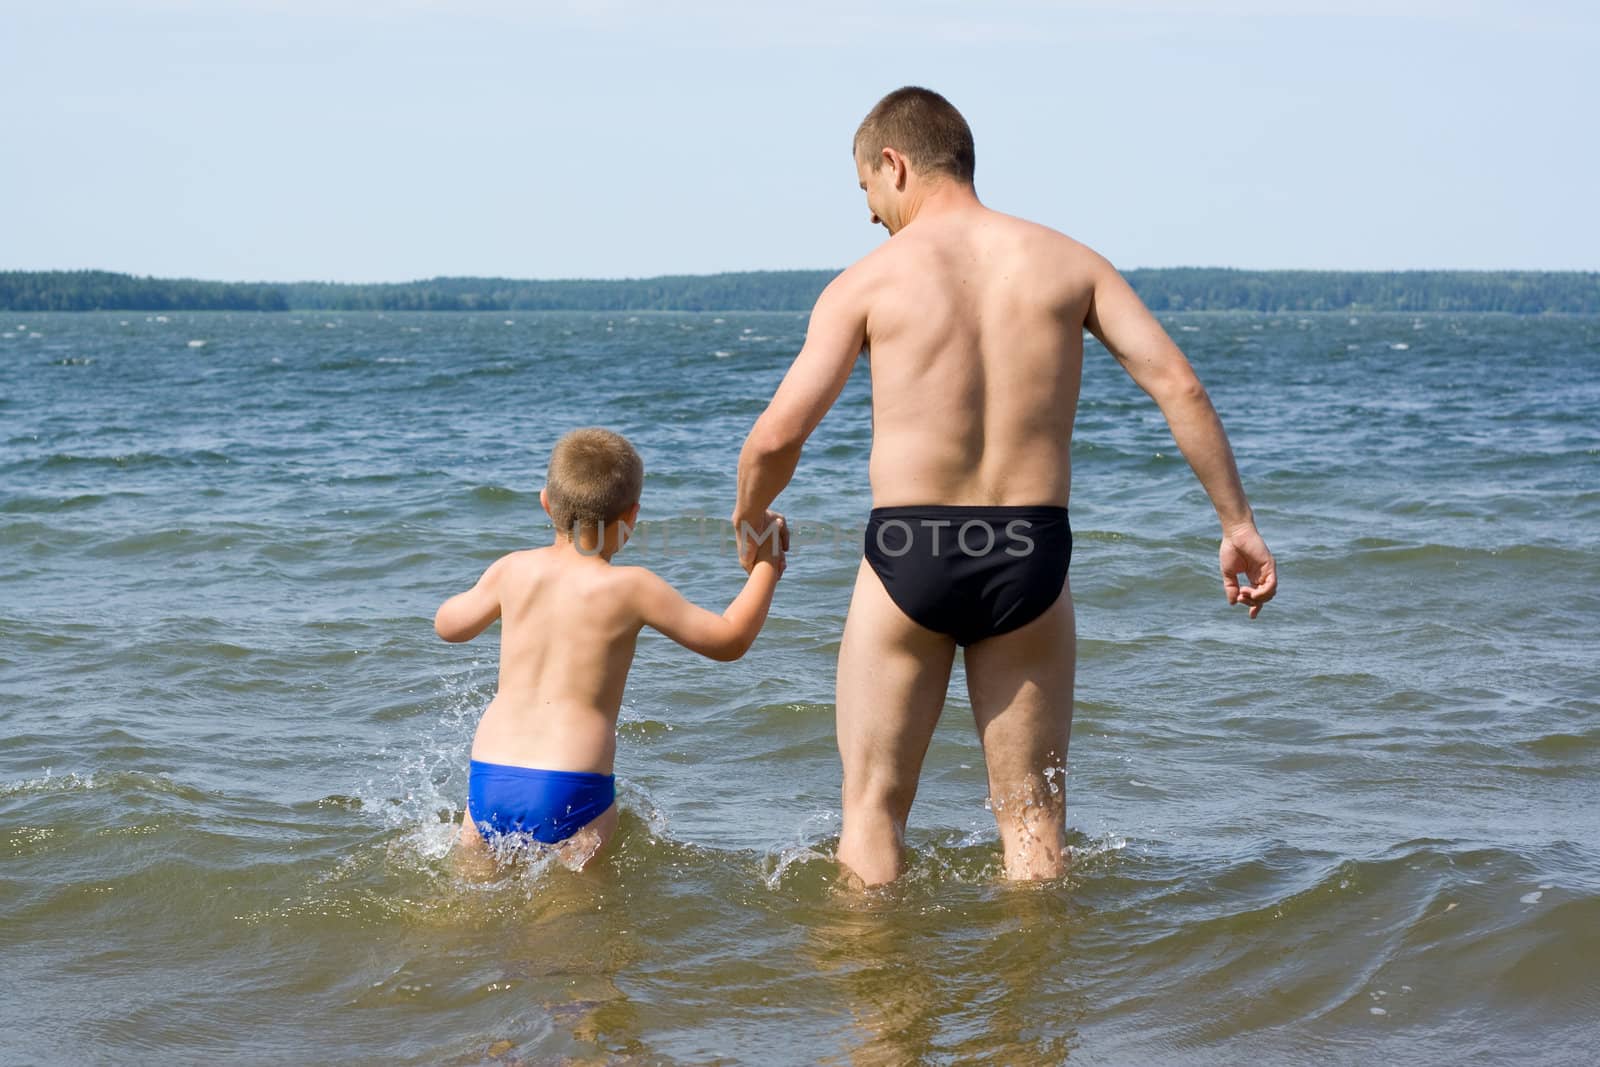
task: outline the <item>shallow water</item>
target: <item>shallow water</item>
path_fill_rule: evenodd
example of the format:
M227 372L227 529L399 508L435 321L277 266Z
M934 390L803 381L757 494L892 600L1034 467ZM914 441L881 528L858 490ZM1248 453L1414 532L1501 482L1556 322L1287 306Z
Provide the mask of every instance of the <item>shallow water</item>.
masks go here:
M448 647L431 634L431 611L501 552L550 538L536 499L549 446L566 428L600 422L632 437L648 466L641 534L621 558L654 567L700 602L721 607L741 579L719 539L739 443L800 343L805 317L788 314L16 315L0 322L0 944L10 982L0 1009L0 1062L504 1063L596 1060L650 1063L1429 1061L1587 1063L1600 1013L1600 683L1600 317L1195 314L1167 319L1221 408L1284 586L1256 623L1221 602L1213 515L1150 402L1091 344L1075 449L1074 561L1081 659L1068 788L1075 871L1059 884L1006 886L960 676L930 751L910 833L912 870L891 889L841 892L830 855L839 829L831 674L866 510L867 381L859 373L816 436L783 503L800 536L766 633L737 665L703 662L655 635L642 637L619 732L624 827L612 860L580 874L535 861L484 884L460 877L446 855L477 714L493 690L495 640Z

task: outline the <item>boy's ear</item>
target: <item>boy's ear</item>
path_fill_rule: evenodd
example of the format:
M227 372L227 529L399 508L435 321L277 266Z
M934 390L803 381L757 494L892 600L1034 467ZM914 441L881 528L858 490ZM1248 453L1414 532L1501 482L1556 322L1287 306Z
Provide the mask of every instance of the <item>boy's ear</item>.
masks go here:
M635 502L624 514L622 521L631 528L637 524L637 519L640 508L640 502Z
M539 492L539 499L542 509L550 516L550 508L548 501L547 488L541 488Z

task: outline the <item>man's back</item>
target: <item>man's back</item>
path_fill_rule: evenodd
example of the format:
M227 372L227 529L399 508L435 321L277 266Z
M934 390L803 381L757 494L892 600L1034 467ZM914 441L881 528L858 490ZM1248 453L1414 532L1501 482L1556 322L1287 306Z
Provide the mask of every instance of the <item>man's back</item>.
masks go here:
M1093 291L1088 249L1052 230L977 206L919 221L851 268L849 283L864 299L873 388L874 441L870 471L875 506L931 503L983 505L1066 504L1070 485L1070 440L1082 369L1082 331Z

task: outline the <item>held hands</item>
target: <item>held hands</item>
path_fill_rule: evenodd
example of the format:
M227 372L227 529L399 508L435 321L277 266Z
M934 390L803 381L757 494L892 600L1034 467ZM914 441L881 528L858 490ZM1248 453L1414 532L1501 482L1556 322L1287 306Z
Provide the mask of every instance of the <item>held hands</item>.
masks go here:
M790 534L785 518L780 514L768 509L759 521L734 516L735 536L741 565L748 575L759 561L771 563L780 577L785 569L785 555L790 545Z
M1245 523L1227 532L1222 540L1219 554L1224 588L1229 604L1242 603L1248 607L1251 620L1256 617L1265 603L1273 598L1278 587L1274 558L1252 523ZM1242 572L1249 583L1242 587L1238 579Z

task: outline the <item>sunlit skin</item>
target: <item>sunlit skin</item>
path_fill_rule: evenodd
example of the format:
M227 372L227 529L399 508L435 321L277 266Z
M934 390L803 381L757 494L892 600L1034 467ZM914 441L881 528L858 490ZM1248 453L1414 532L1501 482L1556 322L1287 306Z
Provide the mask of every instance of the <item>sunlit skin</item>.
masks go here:
M941 173L926 174L892 146L854 160L870 219L891 237L832 281L814 306L805 344L741 449L734 521L756 523L794 474L803 445L842 390L863 349L870 351L873 440L868 469L874 507L914 505L1068 505L1071 478L1070 443L1082 372L1084 330L1091 331L1156 403L1215 507L1223 531L1219 556L1225 596L1255 617L1276 592L1275 564L1254 523L1223 426L1187 360L1110 262L1057 231L987 209L971 184ZM889 598L876 574L863 562L858 571L840 650L837 677L837 731L844 777L839 862L867 886L892 880L904 869L904 832L925 753L942 710L955 652L954 640L913 623ZM1064 772L1072 713L1076 629L1069 581L1054 606L1021 628L977 642L965 649L965 670L1009 878L1055 878L1066 870Z

